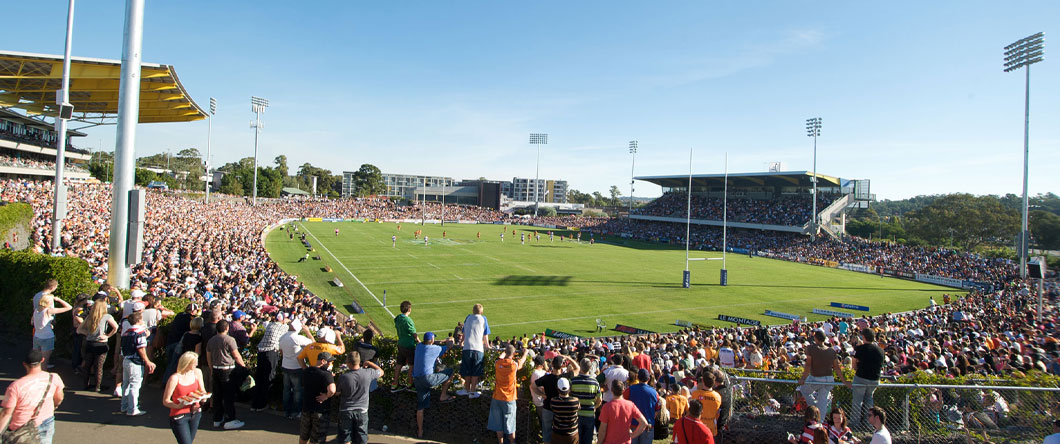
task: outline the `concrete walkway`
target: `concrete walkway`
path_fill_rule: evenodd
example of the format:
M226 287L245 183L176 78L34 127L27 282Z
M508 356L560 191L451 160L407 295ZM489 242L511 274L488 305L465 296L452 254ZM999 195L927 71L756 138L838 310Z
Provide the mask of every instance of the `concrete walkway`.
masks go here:
M141 391L141 406L148 415L132 418L119 413L120 399L113 396L83 391L82 377L71 370L68 361L60 361L52 371L58 373L66 384L65 401L57 410L55 444L73 443L82 444L113 444L117 442L133 444L158 444L175 442L168 421L168 410L161 405L161 386L148 384ZM247 424L242 430L225 431L212 427L210 414L204 415L195 442L201 444L243 443L270 444L274 443L293 444L298 442L298 421L285 419L279 412L250 412L247 405L237 404L237 416ZM13 342L9 335L0 340L0 395L4 392L11 381L25 375L21 363L29 347L30 338L27 334L22 341ZM388 444L435 443L376 432L369 437L370 443ZM335 439L335 426L333 423L329 436L329 443Z

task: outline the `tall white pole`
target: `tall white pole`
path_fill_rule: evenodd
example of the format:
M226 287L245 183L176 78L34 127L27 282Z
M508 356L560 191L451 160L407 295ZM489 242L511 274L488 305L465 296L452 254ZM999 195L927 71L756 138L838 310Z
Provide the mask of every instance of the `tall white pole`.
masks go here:
M629 199L629 214L632 215L633 203L635 168L635 157L637 150L637 141L630 141L630 153L632 154L631 175L631 183Z
M261 126L260 112L255 112L256 116L255 127L254 152L253 165L253 180L252 201L252 205L256 206L257 190L257 185L258 169L257 165L258 147L258 142Z
M727 157L727 153L725 154L724 175L723 210L723 247L722 270L726 270L727 244L727 186L728 182Z
M443 176L442 181L441 204L441 218L440 216L441 225L444 226L444 222L445 200L445 193L446 187L445 179Z
M204 161L206 178L205 185L205 203L209 204L210 190L212 183L213 176L210 170L212 153L212 117L213 117L216 105L215 99L211 97L209 106L210 106L208 117L208 149L205 161Z
M534 189L535 201L534 217L536 218L538 215L538 211L540 203L539 190L539 179L540 157L540 152L541 146L539 143L537 146L537 165L535 175Z
M114 172L108 260L108 283L119 288L129 288L131 267L127 262L127 254L129 207L129 191L133 189L135 169L135 140L138 121L141 76L144 0L126 0L126 13L124 29L117 125L117 137L114 160L115 167Z
M689 157L689 175L687 195L686 220L686 264L685 271L689 272L689 256L690 234L690 206L692 190L692 149L690 146Z
M1027 261L1029 242L1029 228L1028 230L1029 216L1028 179L1029 167L1029 92L1030 64L1026 65L1025 102L1025 126L1024 149L1023 193L1022 200L1022 214L1020 244L1020 274L1021 278L1027 278Z
M57 135L56 150L56 166L55 177L53 186L54 191L51 252L58 252L61 247L62 220L66 217L66 193L64 181L65 154L67 134L67 120L60 114L56 120L56 131ZM58 104L61 108L69 103L70 74L73 23L74 19L75 0L69 0L68 13L61 88Z
M817 222L818 218L817 211L817 186L816 163L816 146L817 134L815 130L813 138L814 142L813 157L813 175L812 179L813 183L812 208L811 239L816 241L817 231Z

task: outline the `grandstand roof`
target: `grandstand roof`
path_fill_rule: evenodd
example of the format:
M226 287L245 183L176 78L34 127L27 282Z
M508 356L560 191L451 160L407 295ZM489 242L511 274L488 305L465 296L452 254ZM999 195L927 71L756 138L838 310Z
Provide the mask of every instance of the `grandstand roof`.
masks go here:
M728 178L731 186L812 186L813 172L805 171L790 171L784 172L728 173ZM650 182L664 187L675 188L683 188L688 186L689 174L681 175L647 176L639 176L634 179ZM692 174L693 186L722 186L726 174ZM841 186L841 178L826 175L816 172L819 186Z
M7 51L0 51L0 107L21 108L32 114L57 116L56 91L61 89L63 57L59 55L38 54ZM117 117L121 62L116 60L75 57L71 61L70 101L74 106L74 119L94 123L109 123ZM142 63L139 117L139 123L178 122L201 120L207 117L206 112L193 101L180 82L173 66L148 63Z

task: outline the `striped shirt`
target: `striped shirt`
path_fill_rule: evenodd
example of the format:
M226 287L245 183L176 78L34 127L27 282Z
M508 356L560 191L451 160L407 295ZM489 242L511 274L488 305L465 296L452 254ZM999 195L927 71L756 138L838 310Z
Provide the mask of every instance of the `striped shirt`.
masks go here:
M579 399L572 396L558 396L550 399L550 406L553 413L553 433L561 435L573 435L578 432Z
M579 416L588 417L595 417L596 400L601 396L601 388L596 379L588 375L577 375L571 379L571 395L577 398L580 404Z
M276 351L279 349L279 341L282 335L288 331L289 329L288 325L281 322L274 321L268 324L265 329L262 338L257 347L259 352Z

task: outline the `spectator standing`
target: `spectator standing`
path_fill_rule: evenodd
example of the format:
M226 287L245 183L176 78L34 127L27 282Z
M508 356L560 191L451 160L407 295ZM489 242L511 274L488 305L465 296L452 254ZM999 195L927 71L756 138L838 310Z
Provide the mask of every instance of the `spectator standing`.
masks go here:
M712 436L716 436L718 432L716 420L717 420L722 400L720 394L713 389L715 380L713 373L708 369L702 369L699 378L699 383L695 391L691 394L690 399L700 401L702 408L700 420L710 429Z
M232 320L229 324L229 334L236 342L239 349L247 348L250 339L255 333L257 329L257 323L252 323L249 331L243 324L244 320L247 319L246 313L240 310L235 310L232 314Z
M167 367L164 376L164 380L168 380L170 375L175 371L180 357L184 351L194 351L181 348L181 344L184 334L191 330L191 320L197 317L199 308L197 303L189 303L183 312L175 315L169 325L169 329L166 335L165 351L167 359Z
M515 345L507 344L505 349L495 362L495 385L491 402L487 426L488 430L496 431L499 444L504 444L506 438L509 443L515 443L517 399L518 384L517 379L517 373L525 364L530 349L524 349L522 354L518 361L515 360Z
M820 412L826 417L831 407L831 394L832 384L835 380L833 373L839 376L840 381L845 381L840 363L835 350L825 344L826 336L822 330L815 330L813 334L815 343L806 348L806 360L803 373L798 382L801 386L799 390L806 399L808 404L815 405Z
M330 370L335 357L326 351L322 351L316 357L316 364L305 369L303 377L303 390L306 395L303 399L302 411L300 420L299 443L304 444L311 442L317 444L323 444L326 440L326 436L329 425L330 417L327 400L335 394L337 390L333 375Z
M604 404L614 399L614 396L610 388L615 380L624 384L629 380L629 371L622 367L622 358L620 354L616 353L610 357L611 365L603 370L604 382L602 386L608 388L602 395Z
M332 330L326 327L322 327L316 331L316 341L304 347L297 356L298 363L304 368L317 366L320 353L328 352L332 357L345 353L345 347L340 336ZM308 366L305 364L308 360Z
M279 312L274 320L266 324L264 333L257 347L257 363L255 379L256 383L254 397L252 404L251 411L261 411L267 407L269 394L277 372L280 357L279 348L280 337L287 332L288 327L283 314Z
M123 370L121 411L129 416L139 416L145 414L139 407L139 393L145 378L145 369L147 374L153 373L155 365L148 357L146 352L148 336L148 331L142 320L142 314L139 310L129 315L127 319L130 326L121 336L121 354L123 358L122 366Z
M487 320L483 313L483 304L475 304L471 314L466 317L463 324L463 348L460 375L466 379L466 385L464 389L456 393L460 395L466 395L472 399L479 398L478 384L482 378L484 372L483 367L484 351L489 345L490 328Z
M43 369L44 356L40 350L31 350L23 361L23 365L26 375L14 381L7 387L0 414L0 430L15 431L24 426L36 428L41 444L52 444L55 432L54 410L63 402L64 396L63 391L64 385L62 379L56 374L50 373Z
M651 359L648 354L648 350L645 346L639 349L640 353L635 356L632 361L633 366L638 369L651 370Z
M736 367L736 360L737 354L731 347L728 339L723 341L723 345L718 351L717 357L722 368L732 368Z
M444 345L435 345L435 334L427 331L424 335L424 341L416 345L412 375L417 397L416 413L417 431L417 438L423 438L423 420L424 410L429 407L431 389L441 385L441 394L438 402L445 403L450 402L455 398L447 392L452 379L453 369L447 368L440 372L435 372L435 361L448 350L451 341Z
M199 402L187 404L180 399L198 392L206 392L201 370L197 368L198 356L195 352L186 352L179 356L178 363L174 374L167 379L162 399L162 404L169 409L170 426L178 444L191 444L195 438L201 418L201 406Z
M863 343L855 347L851 365L856 370L852 383L846 385L852 389L851 422L855 427L861 426L863 408L870 409L874 406L873 396L878 385L885 356L883 351L875 342L875 332L869 328L865 328L860 331Z
M712 372L715 378L714 389L721 397L721 403L719 407L717 422L717 431L724 430L726 424L732 415L732 411L733 389L728 376L720 367L714 367Z
M281 368L283 375L283 404L286 418L290 420L300 417L303 394L302 386L303 364L299 361L298 357L305 346L312 344L311 335L308 329L304 327L299 319L293 319L288 325L289 331L282 336L278 344L281 356ZM306 336L299 333L304 332Z
M56 297L50 293L42 295L39 299L33 313L31 321L34 329L33 340L33 349L41 351L44 358L44 363L45 369L54 367L47 362L55 347L55 334L53 328L53 323L55 315L67 312L72 310L72 306L64 300ZM54 307L57 302L60 307Z
M654 434L651 432L654 426L655 412L660 408L658 392L650 386L651 376L649 371L643 368L638 370L637 377L637 383L630 386L626 391L629 400L634 403L645 420L647 424L648 432L643 433L637 438L632 441L633 444L651 444Z
M347 365L350 371L341 375L336 378L336 387L339 398L338 433L338 442L345 444L367 444L368 432L369 393L372 386L383 374L382 369L374 363L366 360L362 361L362 356L360 352L355 351L349 354Z
M50 295L57 289L58 285L58 281L55 279L49 279L45 281L45 282L40 292L35 293L32 299L32 306L36 308L39 304L42 297L46 295Z
M84 335L82 356L85 362L85 389L96 391L100 390L106 356L109 351L108 341L110 337L118 333L119 327L112 316L108 312L108 308L104 299L94 300L87 310L84 320L78 328L78 332Z
M688 409L685 415L680 417L675 423L673 428L672 443L677 444L714 444L714 440L712 432L706 425L701 422L700 418L703 407L699 400L692 400L688 405Z
M235 401L239 388L246 376L245 365L237 347L235 339L228 335L229 326L228 321L222 319L216 322L217 334L209 340L206 347L208 364L212 371L213 415L213 427L222 427L226 430L232 430L241 428L246 424L236 418Z
M886 412L879 407L875 407L870 408L868 414L868 420L874 429L874 434L869 444L892 444L892 437L885 425L886 421Z
M602 406L599 420L600 424L598 432L598 444L626 444L630 443L646 431L648 424L646 420L634 404L621 397L625 387L624 383L616 380L611 383L610 390L613 399ZM633 420L639 423L631 433Z
M561 355L557 355L552 358L550 371L545 375L537 379L531 386L531 391L536 391L544 400L542 408L538 409L541 423L543 442L547 444L551 442L553 415L551 407L551 400L559 395L558 384L558 380L563 376L562 372L566 362L570 362L574 367L574 373L578 372L578 366L571 358Z
M399 386L401 369L405 366L409 367L408 382L408 387L413 387L413 369L415 361L416 347L418 340L415 325L410 316L412 308L411 302L406 300L400 304L400 309L401 313L396 316L394 321L398 339L397 348L397 357L394 372L392 393L400 390Z
M579 399L580 405L578 416L579 443L591 443L595 429L596 409L600 407L602 401L600 384L592 374L594 361L587 356L580 361L580 373L571 379L571 395Z
M566 378L558 378L557 383L558 395L550 400L550 405L553 413L552 436L552 442L556 444L579 444L579 417L580 403L578 399L570 394L571 388L570 381ZM647 433L643 433L641 437L646 435L651 436Z

